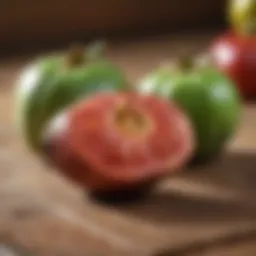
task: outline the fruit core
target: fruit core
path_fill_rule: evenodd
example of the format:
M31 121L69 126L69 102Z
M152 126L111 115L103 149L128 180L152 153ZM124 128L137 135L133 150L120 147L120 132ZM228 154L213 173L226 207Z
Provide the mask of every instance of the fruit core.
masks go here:
M148 132L150 127L151 127L150 123L145 113L143 113L139 110L129 105L124 105L122 106L121 106L115 111L114 116L114 122L115 126L120 133L124 135L131 136L137 136L144 135Z

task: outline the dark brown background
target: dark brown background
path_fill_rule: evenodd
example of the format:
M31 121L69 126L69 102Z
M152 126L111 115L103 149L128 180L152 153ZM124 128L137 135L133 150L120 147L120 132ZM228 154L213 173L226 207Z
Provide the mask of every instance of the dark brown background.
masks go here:
M1 50L30 48L40 44L46 46L55 43L68 43L75 40L80 40L98 36L120 36L137 35L192 29L204 29L208 30L218 28L225 25L225 17L224 13L226 1L220 0L137 0L36 0L23 0L9 1L1 1L0 16L0 29L1 41L0 39Z

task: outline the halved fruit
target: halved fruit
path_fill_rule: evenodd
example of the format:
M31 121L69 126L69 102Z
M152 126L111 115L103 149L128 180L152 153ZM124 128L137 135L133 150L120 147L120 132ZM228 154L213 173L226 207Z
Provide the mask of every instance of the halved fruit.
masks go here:
M185 115L173 104L153 95L142 95L135 93L102 93L91 97L73 106L53 120L49 126L46 140L52 146L48 153L52 161L65 175L91 190L95 191L114 190L120 188L129 188L137 184L143 184L176 171L189 160L193 150L193 135L190 124Z

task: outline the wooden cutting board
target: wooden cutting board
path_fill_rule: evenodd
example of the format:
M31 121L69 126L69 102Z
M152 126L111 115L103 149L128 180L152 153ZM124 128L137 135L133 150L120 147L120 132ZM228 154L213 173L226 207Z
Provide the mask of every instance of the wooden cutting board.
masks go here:
M83 190L75 186L43 164L26 149L15 131L12 117L13 107L13 82L20 69L28 60L21 58L3 61L0 65L0 255L77 256L148 256L173 255L252 256L256 255L256 205L255 201L256 191L256 140L255 136L256 118L256 105L250 104L244 105L241 123L237 133L226 150L220 158L210 165L194 167L162 182L153 194L145 200L128 205L110 206L92 202ZM110 57L125 69L132 81L165 59L183 51L197 52L207 45L210 37L202 36L181 35L156 39L150 41L126 42L120 43L111 48ZM185 251L179 250L192 243L199 248L189 246Z

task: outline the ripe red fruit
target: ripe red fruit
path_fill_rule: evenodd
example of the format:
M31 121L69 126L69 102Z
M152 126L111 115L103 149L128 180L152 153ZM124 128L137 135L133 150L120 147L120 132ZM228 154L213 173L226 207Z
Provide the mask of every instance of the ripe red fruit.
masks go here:
M108 191L127 188L141 184L145 184L162 176L175 171L189 160L193 149L193 139L190 124L184 114L175 106L156 96L145 96L133 93L104 93L89 98L74 106L54 120L50 126L48 139L54 147L49 152L51 159L61 172L76 182L92 191Z
M245 97L256 97L256 81L255 77L256 69L256 36L253 35L249 36L237 35L233 33L228 33L223 35L222 35L215 40L211 48L211 56L214 63L217 67L231 78L237 86L241 94Z

